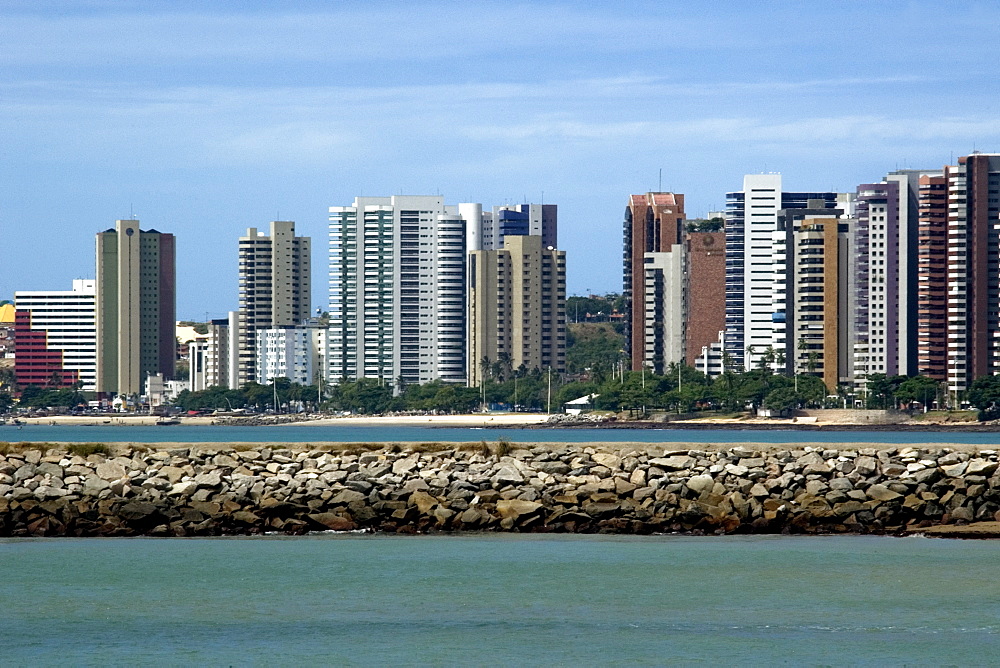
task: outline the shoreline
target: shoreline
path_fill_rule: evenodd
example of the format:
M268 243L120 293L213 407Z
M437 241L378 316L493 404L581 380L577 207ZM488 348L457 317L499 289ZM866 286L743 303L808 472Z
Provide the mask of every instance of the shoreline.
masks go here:
M632 429L652 430L745 431L852 432L863 431L886 432L1000 432L1000 424L971 422L923 423L846 422L842 420L818 420L810 422L785 419L717 420L713 418L665 421L640 420L630 421L550 420L551 415L538 413L485 413L451 415L347 416L342 417L306 416L301 419L288 419L296 416L256 416L249 418L226 416L181 416L179 426L266 426L329 427L344 426L458 428L556 430L597 429L617 430ZM156 426L157 416L106 415L96 416L57 416L18 418L24 426L42 425L51 426Z

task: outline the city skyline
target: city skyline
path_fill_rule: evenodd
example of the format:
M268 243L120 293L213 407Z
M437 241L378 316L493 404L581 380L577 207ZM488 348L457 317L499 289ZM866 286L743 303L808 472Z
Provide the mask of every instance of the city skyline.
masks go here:
M141 13L111 3L10 5L0 8L0 33L8 46L0 92L0 125L7 139L0 167L0 229L6 250L0 278L0 298L12 298L15 290L59 290L75 278L93 278L90 258L76 250L115 219L140 218L146 227L171 231L178 239L178 315L183 319L219 318L235 306L229 290L203 290L203 285L237 285L237 257L231 243L241 230L277 219L295 220L302 235L325 238L328 207L360 195L441 194L450 202L558 203L570 294L620 291L620 240L624 193L660 190L685 193L689 217L725 208L725 193L738 190L743 175L780 170L786 190L849 192L897 168L937 169L974 150L995 151L1000 130L992 85L998 34L992 1L949 7L900 2L869 4L690 7L673 3L635 3L623 9L540 2L483 11L473 5L383 3L379 5L302 3L290 12L247 7L207 9L184 2L144 4ZM49 239L44 263L34 250L41 226ZM313 303L325 304L324 286L313 285ZM977 49L958 49L975 34ZM381 39L366 39L374 25Z

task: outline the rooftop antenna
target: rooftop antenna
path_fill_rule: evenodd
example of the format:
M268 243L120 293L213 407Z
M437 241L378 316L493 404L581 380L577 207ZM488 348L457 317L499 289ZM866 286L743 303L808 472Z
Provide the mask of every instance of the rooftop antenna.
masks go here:
M663 167L659 168L659 177L658 192L662 192L662 168Z

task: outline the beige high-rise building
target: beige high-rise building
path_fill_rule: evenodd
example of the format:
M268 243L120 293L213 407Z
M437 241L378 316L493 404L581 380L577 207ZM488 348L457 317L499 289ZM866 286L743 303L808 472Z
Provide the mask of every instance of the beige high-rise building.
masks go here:
M237 387L256 379L257 330L297 325L310 317L311 301L311 239L307 237L296 237L294 221L275 221L270 223L270 237L261 233L255 228L249 228L246 235L239 238L239 300L238 323L233 335L232 349L238 352L238 362L234 374Z
M160 373L169 379L174 376L176 348L175 331L176 307L175 266L175 239L173 235L152 230L141 231L138 220L117 220L115 227L97 235L96 262L97 391L106 394L136 395L142 392L146 375Z
M561 372L565 370L566 336L565 311L566 290L565 283L566 269L565 252L544 246L541 236L507 235L502 250L474 251L469 254L469 385L476 386L489 374L489 367L498 362L511 368L546 369Z
M794 235L794 294L792 302L793 369L795 373L808 373L819 376L823 381L829 393L835 393L839 384L849 382L853 361L850 354L853 343L851 279L851 230L852 220L825 215L806 215Z

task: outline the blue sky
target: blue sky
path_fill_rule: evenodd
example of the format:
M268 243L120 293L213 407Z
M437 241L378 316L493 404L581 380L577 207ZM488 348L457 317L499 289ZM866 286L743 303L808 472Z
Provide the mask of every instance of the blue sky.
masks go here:
M787 190L851 190L898 167L938 167L973 150L1000 152L1000 2L879 2L569 3L419 2L259 3L5 2L0 12L0 299L18 290L67 289L72 278L94 276L93 235L133 212L145 227L174 232L178 239L178 316L184 318L219 317L236 306L236 239L248 226L262 227L280 215L314 239L314 305L325 306L327 207L349 204L356 195L443 194L448 202L477 201L487 205L539 201L559 204L560 246L568 252L569 293L618 291L621 286L621 220L628 195L656 188L661 167L664 189L685 193L689 217L723 206L725 192L740 189L745 172L781 171Z

